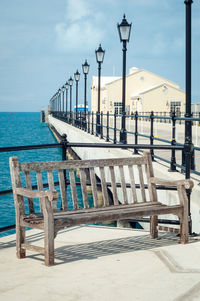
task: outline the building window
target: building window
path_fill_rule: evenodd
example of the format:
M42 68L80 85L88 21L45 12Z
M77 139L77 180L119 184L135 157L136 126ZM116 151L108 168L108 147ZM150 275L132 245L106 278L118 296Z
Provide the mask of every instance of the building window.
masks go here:
M117 114L122 114L122 102L114 102L114 113Z
M179 101L171 101L170 104L170 112L175 112L177 117L180 117L181 115L181 102Z

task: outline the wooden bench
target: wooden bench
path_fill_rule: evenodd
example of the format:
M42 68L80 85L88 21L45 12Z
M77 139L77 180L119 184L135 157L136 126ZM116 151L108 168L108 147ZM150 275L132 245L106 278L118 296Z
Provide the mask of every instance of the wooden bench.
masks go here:
M26 257L26 250L34 250L44 253L45 257L45 265L49 266L54 264L54 239L58 231L66 227L81 224L123 220L139 217L150 216L150 234L152 238L157 238L157 216L161 214L173 214L179 217L180 223L180 243L188 243L188 201L186 191L194 186L191 180L166 181L154 177L153 168L150 153L146 151L143 156L135 156L126 158L91 160L76 160L53 162L19 163L17 157L10 157L10 167L15 205L16 213L16 250L18 259ZM177 205L165 205L157 196L156 184L171 186L176 186L178 191L179 201ZM31 245L26 243L25 238L25 227L35 228L44 230L44 248ZM82 205L80 205L80 190L77 194L76 176L75 172L77 169L80 173L80 184L82 195ZM89 204L88 199L87 184L90 183L92 189L93 205ZM101 185L103 199L103 203L99 203L97 189L98 185ZM112 191L113 204L110 204L109 197ZM145 190L145 181L148 186L148 196ZM121 182L121 187L117 188L116 182ZM57 180L59 182L59 186L54 185ZM44 183L48 182L46 191ZM37 190L31 188L36 184ZM24 181L26 188L21 187ZM138 183L141 189L136 189ZM58 209L58 202L62 208ZM98 173L98 179L94 173ZM110 182L110 188L108 188L108 182ZM128 189L126 183L130 184ZM66 186L66 178L68 182Z

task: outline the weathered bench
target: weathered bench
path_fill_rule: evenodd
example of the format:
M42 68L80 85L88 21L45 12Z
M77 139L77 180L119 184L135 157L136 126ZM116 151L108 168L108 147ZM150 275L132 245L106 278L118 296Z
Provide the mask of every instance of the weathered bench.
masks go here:
M139 217L150 216L150 234L152 238L157 238L157 216L161 214L173 214L179 217L180 223L180 243L188 243L188 201L186 191L194 186L191 180L166 181L154 177L153 168L150 153L146 151L143 156L135 156L126 158L91 160L76 160L53 162L19 163L17 157L10 157L10 166L12 182L16 213L16 250L18 259L26 257L26 250L35 250L45 254L45 264L49 266L54 264L54 239L58 231L66 227L81 224L123 220ZM156 184L171 186L176 186L178 191L179 201L178 205L169 205L163 204L161 199L158 202ZM31 245L26 243L25 238L25 227L35 228L44 230L44 248ZM80 191L77 193L76 177L75 172L78 169L80 173L80 182L83 204L80 206ZM88 201L87 185L91 184L93 200L92 205ZM97 191L100 184L101 186L103 203L99 203ZM111 193L114 204L110 204L109 197ZM145 190L145 182L147 183L148 189L148 196ZM31 190L35 183L37 183L37 190ZM26 184L26 188L21 187L24 181ZM45 190L45 184L48 180L47 190ZM120 188L116 184L117 182L121 183ZM138 182L140 189L136 189ZM58 192L54 187L59 187ZM108 189L108 181L111 185ZM58 210L58 202L61 208ZM130 188L126 187L128 182ZM55 186L56 181L59 186Z

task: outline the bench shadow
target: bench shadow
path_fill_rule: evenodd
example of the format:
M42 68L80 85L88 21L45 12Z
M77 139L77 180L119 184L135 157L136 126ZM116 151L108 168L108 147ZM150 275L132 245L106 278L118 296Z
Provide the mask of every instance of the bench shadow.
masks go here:
M62 246L55 249L55 265L58 265L71 262L83 260L91 260L96 259L100 257L111 255L133 252L143 250L148 250L168 246L177 245L179 241L179 237L173 233L159 232L159 236L158 239L151 239L149 233L140 235L139 231L137 236L130 236L116 239L104 240L93 242ZM44 235L43 231L27 236L27 242L33 244L36 242L44 239ZM31 254L27 252L27 258L33 258L44 263L44 254L39 253ZM7 242L0 242L0 249L15 247L15 239ZM76 227L68 228L58 232L62 233L75 230L76 229L85 226L78 226ZM197 241L194 237L190 237L190 243L193 243Z
M149 234L145 235L131 236L123 238L106 240L88 243L83 243L79 244L62 246L55 249L55 265L58 265L71 262L83 260L91 260L96 259L100 257L119 254L138 251L143 250L148 250L161 247L168 246L177 245L179 241L179 237L175 234L169 233L159 233L159 239L151 239ZM27 256L38 260L44 262L44 256L40 254L34 254L34 255ZM191 238L190 243L194 243L196 241Z

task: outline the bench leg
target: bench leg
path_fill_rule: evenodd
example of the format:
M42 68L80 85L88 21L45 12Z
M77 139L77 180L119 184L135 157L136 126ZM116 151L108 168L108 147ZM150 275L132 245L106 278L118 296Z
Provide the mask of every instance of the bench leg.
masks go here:
M183 213L180 219L180 242L181 244L185 244L188 243L189 239L189 231L188 218L187 214L188 210L182 210L187 212L183 212Z
M153 238L157 238L158 236L158 228L157 230L158 222L158 217L156 216L151 216L150 219L150 237Z
M49 214L44 216L44 240L45 258L45 265L48 266L54 265L54 222L53 215Z
M188 216L188 200L186 192L186 190L182 188L184 187L178 187L178 192L180 200L183 206L182 207L182 212L179 217L180 221L180 243L184 244L188 243L189 239L189 233Z
M21 247L21 244L24 243L25 243L25 227L23 227L16 223L16 254L19 259L25 258L26 256L26 250Z

